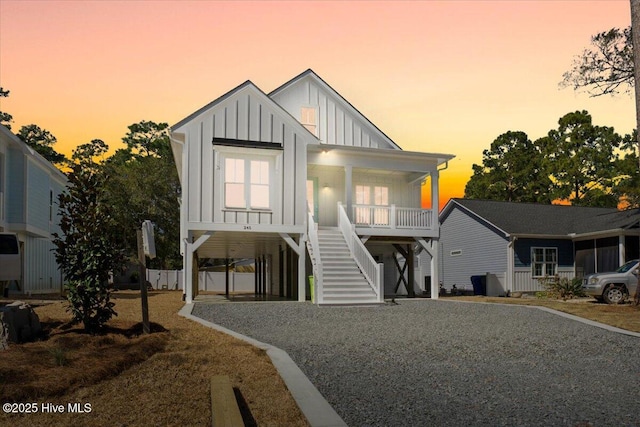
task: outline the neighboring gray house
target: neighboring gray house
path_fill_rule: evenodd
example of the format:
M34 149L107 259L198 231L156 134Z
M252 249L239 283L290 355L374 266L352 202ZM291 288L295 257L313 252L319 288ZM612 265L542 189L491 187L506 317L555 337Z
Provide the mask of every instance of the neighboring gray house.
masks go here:
M538 279L550 275L572 278L596 272L611 271L628 260L638 258L640 209L621 211L616 209L555 205L548 205L465 199L451 199L440 214L440 255L440 281L448 290L455 284L458 288L469 287L471 275L488 275L487 290L489 294L497 295L507 292L529 292L542 290Z
M17 289L14 283L10 288L10 292L29 293L43 293L60 292L62 284L62 277L53 253L52 233L59 232L58 195L64 191L67 179L64 174L23 142L4 126L0 126L0 231L16 233L20 243L23 260L22 278Z

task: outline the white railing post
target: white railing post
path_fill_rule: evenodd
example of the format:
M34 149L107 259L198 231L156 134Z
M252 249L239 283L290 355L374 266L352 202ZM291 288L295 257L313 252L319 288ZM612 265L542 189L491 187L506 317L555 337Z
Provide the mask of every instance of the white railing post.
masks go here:
M397 225L397 215L396 208L395 204L392 204L391 207L391 213L390 224L392 229L396 229Z
M314 288L315 304L321 304L324 302L323 293L323 271L318 238L317 225L314 220L312 212L308 212L308 232L309 238L308 243L311 247L313 256L309 257L311 258L314 281Z

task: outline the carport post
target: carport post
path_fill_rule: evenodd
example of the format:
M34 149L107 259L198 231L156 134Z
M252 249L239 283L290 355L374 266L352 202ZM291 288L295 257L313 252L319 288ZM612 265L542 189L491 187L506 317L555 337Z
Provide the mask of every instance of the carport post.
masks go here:
M226 258L225 261L225 296L228 300L229 298L229 258Z

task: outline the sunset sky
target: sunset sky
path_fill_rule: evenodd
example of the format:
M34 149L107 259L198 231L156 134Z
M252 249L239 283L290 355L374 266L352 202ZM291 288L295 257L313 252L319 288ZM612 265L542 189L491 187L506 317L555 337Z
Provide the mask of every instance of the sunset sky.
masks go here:
M593 98L557 86L575 56L588 46L592 34L630 24L629 1L364 1L277 1L22 1L0 0L0 86L11 91L9 98L2 99L0 109L14 115L13 132L32 122L52 132L59 139L55 149L69 155L73 147L96 138L102 139L113 149L119 148L128 125L145 119L173 124L248 79L267 93L307 68L311 68L405 150L451 153L457 156L441 176L441 206L451 197L461 197L473 163L481 163L482 153L497 136L509 130L522 130L534 140L556 127L558 118L571 111L586 109L592 114L595 124L613 126L620 133L629 133L634 128L635 114L632 95Z

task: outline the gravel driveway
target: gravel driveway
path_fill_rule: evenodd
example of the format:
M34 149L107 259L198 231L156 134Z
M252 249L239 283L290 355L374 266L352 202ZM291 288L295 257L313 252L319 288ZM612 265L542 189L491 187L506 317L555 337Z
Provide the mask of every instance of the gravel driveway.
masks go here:
M283 302L195 304L192 314L286 351L349 426L640 426L640 338L618 334L539 310L525 307L429 300L401 300L398 304L375 307L318 307L307 303Z

